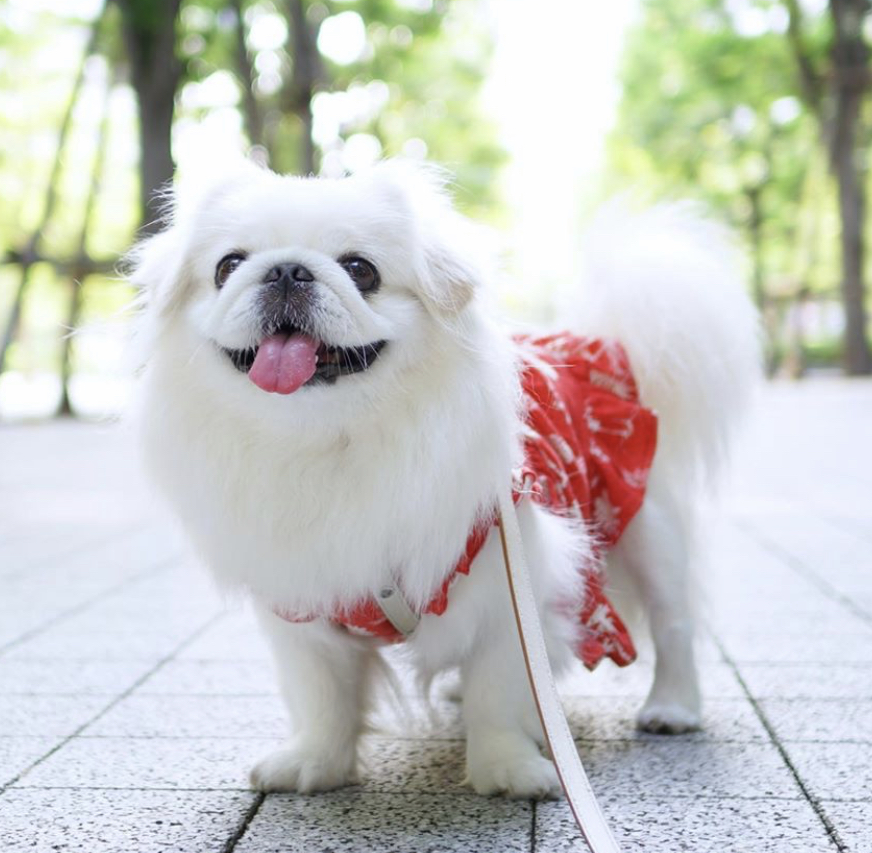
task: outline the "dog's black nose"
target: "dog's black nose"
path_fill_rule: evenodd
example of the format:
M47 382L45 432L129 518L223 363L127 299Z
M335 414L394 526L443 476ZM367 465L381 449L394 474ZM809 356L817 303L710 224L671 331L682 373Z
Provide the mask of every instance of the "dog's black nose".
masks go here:
M315 279L314 275L303 265L294 263L277 264L269 270L263 279L264 283L293 283L297 282L306 283L313 282Z

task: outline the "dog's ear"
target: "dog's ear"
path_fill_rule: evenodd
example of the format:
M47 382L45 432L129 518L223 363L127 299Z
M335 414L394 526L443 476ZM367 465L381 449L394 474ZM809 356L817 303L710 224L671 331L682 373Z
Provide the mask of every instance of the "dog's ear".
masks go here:
M418 165L400 161L386 161L374 167L373 176L390 195L391 202L405 208L415 231L419 250L414 271L417 281L417 291L428 310L438 317L448 317L458 314L469 304L484 278L480 248L482 241L476 239L476 226L454 209L446 189L447 176L435 167Z
M186 265L184 240L179 225L171 225L164 230L140 242L130 253L129 258L132 270L128 280L142 292L146 306L159 315L169 314L178 307L191 282L191 277Z
M164 230L140 242L128 255L129 280L143 292L145 303L159 315L168 314L177 308L194 281L189 259L189 251L197 221L202 211L214 204L223 196L264 177L266 171L253 163L241 158L229 162L218 177L206 171L192 173L177 191L169 187L162 192L162 215Z
M422 297L433 312L440 315L450 315L459 313L469 304L481 283L481 271L471 256L464 253L463 248L464 229L450 226L443 222L440 229L428 228L423 237L423 262L418 274ZM460 216L452 211L453 216ZM451 231L457 232L453 237Z

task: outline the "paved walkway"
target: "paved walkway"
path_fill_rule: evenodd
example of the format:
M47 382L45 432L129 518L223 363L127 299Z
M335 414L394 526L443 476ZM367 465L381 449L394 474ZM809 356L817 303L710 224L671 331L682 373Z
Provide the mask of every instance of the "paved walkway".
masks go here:
M224 609L164 518L146 498L119 430L72 423L0 428L0 852L81 851L85 853L345 851L560 851L578 849L565 805L480 798L460 788L462 749L455 708L442 701L442 718L429 738L387 716L367 742L368 765L361 786L329 795L260 797L246 788L247 767L283 737L283 715L263 647L244 608ZM706 710L705 732L676 738L638 735L631 720L651 677L649 660L621 672L606 664L592 676L580 672L566 685L567 704L593 783L626 851L872 852L872 383L822 382L769 387L745 440L724 517L715 524L710 600L711 635L700 643Z

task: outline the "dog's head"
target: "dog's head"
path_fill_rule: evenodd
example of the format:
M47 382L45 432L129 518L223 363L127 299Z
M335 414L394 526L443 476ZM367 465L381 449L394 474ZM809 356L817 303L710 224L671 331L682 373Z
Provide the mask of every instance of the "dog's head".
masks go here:
M404 372L440 355L435 341L460 325L481 277L469 248L469 224L454 211L432 173L386 162L365 173L338 180L284 177L248 164L238 164L226 179L214 182L193 201L176 199L168 227L135 250L133 281L145 290L148 322L162 346L174 347L180 370L201 370L237 395L265 396L268 392L283 395L288 405L362 387L373 389L402 381Z

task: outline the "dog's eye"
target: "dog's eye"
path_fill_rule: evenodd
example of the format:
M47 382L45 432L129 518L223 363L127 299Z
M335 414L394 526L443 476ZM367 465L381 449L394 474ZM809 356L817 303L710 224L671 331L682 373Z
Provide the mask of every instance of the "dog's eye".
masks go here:
M219 288L223 286L227 279L246 259L246 255L238 252L234 252L223 257L216 266L215 277L215 285Z
M373 264L363 258L353 256L340 259L339 263L352 279L359 291L366 292L374 290L380 282L379 273Z

